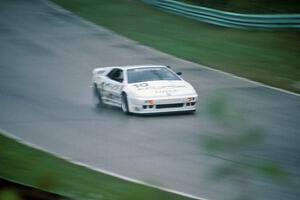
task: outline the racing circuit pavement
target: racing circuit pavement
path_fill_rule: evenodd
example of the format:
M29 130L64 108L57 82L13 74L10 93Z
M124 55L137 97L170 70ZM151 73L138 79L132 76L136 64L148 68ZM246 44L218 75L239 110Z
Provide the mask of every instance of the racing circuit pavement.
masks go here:
M238 194L240 188L233 178L215 182L208 179L209 171L218 163L231 162L220 156L208 153L199 147L199 138L214 128L203 114L205 103L208 97L225 90L232 100L232 105L240 110L251 124L261 128L265 131L266 137L262 145L251 151L250 155L265 160L275 161L284 167L289 173L289 183L280 186L261 177L250 176L241 181L248 185L243 190L252 194L255 199L298 199L300 195L299 173L300 161L300 138L299 134L300 124L300 97L268 88L187 62L145 47L140 44L117 35L106 29L84 21L70 13L61 9L55 9L50 2L42 0L0 0L0 128L49 151L95 167L140 180L158 183L168 188L209 199L230 199ZM98 107L91 90L91 70L97 66L125 65L128 64L163 64L173 66L175 70L184 72L182 77L194 85L199 95L198 111L193 115L169 115L144 117L140 116L125 116L120 109L111 107Z

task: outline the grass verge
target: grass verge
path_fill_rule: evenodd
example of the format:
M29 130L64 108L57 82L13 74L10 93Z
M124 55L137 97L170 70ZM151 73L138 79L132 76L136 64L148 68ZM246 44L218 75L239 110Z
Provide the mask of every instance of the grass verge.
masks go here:
M129 182L110 176L73 164L42 151L29 147L3 135L0 132L0 176L42 189L48 191L64 195L73 199L98 200L139 200L143 199L148 200L158 199L189 200L191 199L155 189Z
M281 88L300 93L300 64L299 60L300 52L300 32L293 30L270 31L262 30L245 30L225 28L206 24L193 20L167 13L154 7L145 4L138 0L111 0L107 1L89 0L53 0L54 2L84 18L106 27L118 33L151 47L187 60L202 64L270 85Z

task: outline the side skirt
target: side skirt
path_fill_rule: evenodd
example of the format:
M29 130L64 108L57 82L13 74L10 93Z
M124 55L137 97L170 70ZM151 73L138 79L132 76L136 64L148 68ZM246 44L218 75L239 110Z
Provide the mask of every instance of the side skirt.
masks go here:
M110 99L106 97L103 97L103 103L104 103L108 105L115 106L121 108L121 103L115 100Z

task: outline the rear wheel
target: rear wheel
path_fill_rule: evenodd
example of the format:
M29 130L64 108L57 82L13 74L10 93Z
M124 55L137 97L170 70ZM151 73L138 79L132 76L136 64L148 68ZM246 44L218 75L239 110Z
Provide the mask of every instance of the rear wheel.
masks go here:
M94 83L94 87L93 88L94 94L96 97L98 101L99 106L100 105L103 105L102 95L100 89L98 88L96 83Z
M128 105L128 101L126 93L122 93L121 101L122 99L121 104L122 111L126 114L130 114L130 113Z

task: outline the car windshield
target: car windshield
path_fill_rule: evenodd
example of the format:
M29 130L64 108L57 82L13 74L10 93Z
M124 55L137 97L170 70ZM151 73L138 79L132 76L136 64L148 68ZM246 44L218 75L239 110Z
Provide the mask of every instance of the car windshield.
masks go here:
M167 69L163 67L150 67L146 68L139 68L131 69L127 70L128 82L129 83L133 83L150 81L163 80L180 80L180 78L173 73Z

